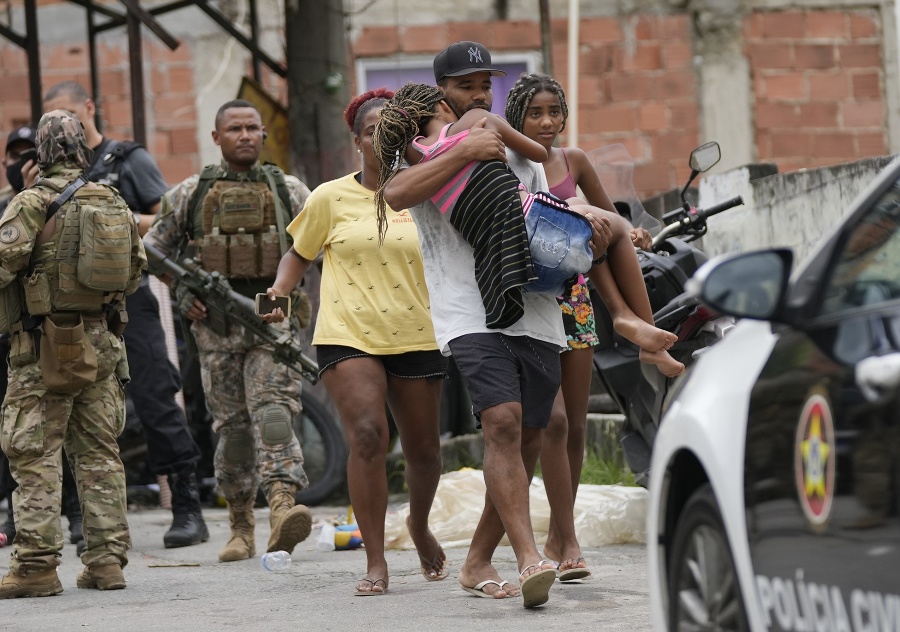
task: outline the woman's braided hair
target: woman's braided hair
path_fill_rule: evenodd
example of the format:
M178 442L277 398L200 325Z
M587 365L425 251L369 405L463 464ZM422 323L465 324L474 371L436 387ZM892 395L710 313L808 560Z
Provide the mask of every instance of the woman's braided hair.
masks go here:
M564 131L568 113L568 109L563 89L557 81L547 75L537 74L525 74L518 80L509 93L506 104L505 116L510 125L517 131L522 132L524 124L525 115L534 95L542 91L547 91L556 94L559 100L563 117L563 124L560 132Z
M381 87L361 94L352 99L344 111L344 119L350 130L355 136L359 137L362 132L362 123L367 113L394 96L394 92L385 87Z
M375 196L379 244L383 243L387 227L384 191L388 183L400 169L408 145L416 136L421 135L421 128L434 116L436 104L443 99L443 94L438 88L425 84L408 83L395 93L393 97L385 103L381 111L380 119L373 132L373 149L379 164L378 184Z

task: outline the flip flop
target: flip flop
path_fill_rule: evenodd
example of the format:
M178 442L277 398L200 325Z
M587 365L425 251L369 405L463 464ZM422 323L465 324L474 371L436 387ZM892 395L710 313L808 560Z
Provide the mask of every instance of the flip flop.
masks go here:
M422 555L419 555L421 572L427 581L439 581L448 577L449 573L447 569L447 564L446 555L442 559L443 549L439 548L430 562L425 559ZM428 573L431 571L436 572L433 576ZM438 572L438 562L440 562L440 569Z
M463 590L478 597L485 598L494 598L493 594L484 591L484 587L491 584L498 586L500 589L504 589L504 586L511 585L506 581L497 582L496 580L485 580L480 582L473 587L461 586Z
M591 571L585 567L581 568L574 567L565 570L559 571L557 576L560 582L569 582L586 578L592 576ZM581 557L574 560L575 565L585 561L583 557Z
M531 568L540 568L545 562L543 560L537 564L530 565L524 568L520 573L520 587L523 598L525 608L532 608L546 603L549 599L549 591L556 579L557 573L556 569L545 569L539 570L523 578L521 575Z
M384 578L380 578L373 580L366 578L359 580L362 581L372 583L373 589L380 581L383 585L383 591L377 592L373 590L368 591L355 590L355 596L382 596L386 593L388 589L386 580Z

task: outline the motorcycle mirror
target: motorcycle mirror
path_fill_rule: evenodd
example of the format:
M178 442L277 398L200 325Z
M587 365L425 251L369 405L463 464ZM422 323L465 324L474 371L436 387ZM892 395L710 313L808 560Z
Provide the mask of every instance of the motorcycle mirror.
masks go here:
M717 142L711 141L699 147L692 151L690 156L689 165L694 172L705 172L718 163L721 157L720 147Z
M699 173L706 171L719 162L721 155L720 147L717 142L711 141L700 146L693 150L690 155L689 164L692 170L689 178L681 191L681 195L682 205L685 212L689 212L690 206L686 198L686 193L690 185Z

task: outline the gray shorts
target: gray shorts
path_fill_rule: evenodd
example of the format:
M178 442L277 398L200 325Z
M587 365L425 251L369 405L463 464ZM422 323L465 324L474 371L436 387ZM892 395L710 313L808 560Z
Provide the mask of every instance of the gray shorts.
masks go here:
M530 428L547 428L554 399L560 387L561 375L558 345L523 336L509 336L498 332L465 335L448 342L454 360L466 384L480 429L480 413L486 409L503 403L516 402L522 405L523 426Z

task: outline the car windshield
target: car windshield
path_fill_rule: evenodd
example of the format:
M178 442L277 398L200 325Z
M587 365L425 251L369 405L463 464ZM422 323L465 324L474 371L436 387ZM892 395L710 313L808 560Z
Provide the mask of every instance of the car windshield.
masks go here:
M836 263L827 286L822 313L829 314L859 307L875 305L900 298L900 206L900 180L897 180L890 188L859 220L848 232L837 255Z

